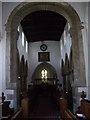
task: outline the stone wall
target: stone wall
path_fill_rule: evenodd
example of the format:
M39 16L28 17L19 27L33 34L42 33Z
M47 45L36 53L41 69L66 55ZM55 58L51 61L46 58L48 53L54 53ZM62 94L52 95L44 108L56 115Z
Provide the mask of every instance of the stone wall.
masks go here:
M59 79L62 84L61 76L60 72L61 74L60 67L60 46L59 42L53 41L44 41L44 42L47 46L48 47L46 52L50 52L50 61L47 62L50 63L56 70L58 79ZM32 43L29 43L29 60L28 58L29 62L29 75L28 78L29 76L28 81L29 83L31 80L32 75L35 69L41 62L38 61L38 52L42 52L40 49L40 45L43 43L40 42L36 42Z

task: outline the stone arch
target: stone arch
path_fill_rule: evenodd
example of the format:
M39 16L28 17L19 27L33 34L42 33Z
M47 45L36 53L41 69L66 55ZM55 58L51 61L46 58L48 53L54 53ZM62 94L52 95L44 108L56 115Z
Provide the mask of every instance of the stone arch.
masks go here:
M66 82L65 86L66 84L65 88L68 93L70 81L69 78L69 60L68 55L69 54L65 53L65 84Z
M72 55L72 45L70 49L70 50L69 63L69 68L70 72L71 72L73 68L73 64Z
M22 77L25 73L25 59L23 54L21 58L21 62L20 71Z
M25 73L27 77L28 75L28 64L27 59L25 65L26 66Z
M19 50L17 48L17 76L16 87L17 85L16 91L17 95L16 93L17 104L17 108L21 107L20 106L20 83L21 79L20 74L20 66L21 64L20 59Z
M65 73L66 75L69 74L69 62L68 55L69 54L65 53Z
M44 63L40 63L36 68L33 73L32 77L32 81L34 80L41 79L39 80L43 79L41 77L41 71L44 69L48 71L47 78L49 80L53 80L53 79L57 80L57 73L55 68L49 63L43 62Z
M28 70L28 63L26 59L25 66L25 76L24 85L24 89L26 93L27 90L27 82Z
M72 51L72 46L71 46L69 59L69 70L70 74L69 72L70 76L70 82L73 83L74 82L74 78L73 71L74 73L73 64Z
M17 47L17 43L18 35L17 28L22 19L27 15L33 12L40 10L46 10L53 11L60 14L66 18L69 23L71 28L70 29L70 34L72 38L72 43L73 55L74 71L74 78L75 86L84 86L86 85L85 74L85 64L84 60L83 45L82 35L81 28L81 22L79 17L75 10L72 7L72 6L65 2L58 3L52 2L36 2L38 3L32 2L24 2L19 5L13 10L8 19L6 26L6 40L7 38L6 47L6 57L8 58L6 62L6 66L8 70L7 71L10 69L10 75L9 80L7 77L8 82L15 82L17 78L17 74L16 72L17 68L15 59L17 58L17 50L16 52ZM10 66L8 66L8 60L10 60ZM9 45L7 44L10 44L10 48L8 47ZM8 75L7 72L6 75ZM14 77L13 75L14 73Z
M63 59L62 58L61 65L61 69L63 81L63 89L65 93L66 90L66 86L65 73L65 64Z
M65 67L63 59L61 61L61 73L63 77L65 73Z
M21 58L20 71L20 92L23 93L24 91L24 87L25 75L25 59L23 54Z
M18 80L20 76L20 57L18 49L17 50L17 70Z

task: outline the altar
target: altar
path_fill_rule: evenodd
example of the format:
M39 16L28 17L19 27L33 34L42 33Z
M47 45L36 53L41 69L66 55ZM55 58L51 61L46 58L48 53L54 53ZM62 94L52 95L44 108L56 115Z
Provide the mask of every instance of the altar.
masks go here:
M40 85L44 84L45 86L45 84L52 85L57 85L58 83L58 79L54 78L50 78L44 79L38 78L36 79L35 79L31 82L35 85Z

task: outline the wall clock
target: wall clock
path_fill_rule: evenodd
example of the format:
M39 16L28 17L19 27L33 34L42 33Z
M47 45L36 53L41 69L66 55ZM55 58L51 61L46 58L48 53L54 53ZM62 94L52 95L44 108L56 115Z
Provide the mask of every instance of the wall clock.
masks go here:
M46 51L47 49L47 45L46 44L42 44L40 47L40 48L42 51Z

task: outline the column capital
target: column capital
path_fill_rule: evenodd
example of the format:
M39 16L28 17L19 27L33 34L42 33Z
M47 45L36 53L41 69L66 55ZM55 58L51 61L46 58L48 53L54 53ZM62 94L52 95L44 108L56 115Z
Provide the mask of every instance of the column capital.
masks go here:
M15 40L18 40L19 34L18 30L13 30L12 29L11 34Z
M71 38L75 33L76 31L76 29L71 27L69 31L70 35Z
M85 29L84 28L84 26L80 25L80 26L77 27L79 28L71 27L69 31L71 37L76 34L74 33L77 32L77 30Z

